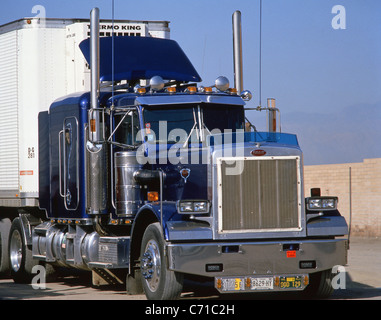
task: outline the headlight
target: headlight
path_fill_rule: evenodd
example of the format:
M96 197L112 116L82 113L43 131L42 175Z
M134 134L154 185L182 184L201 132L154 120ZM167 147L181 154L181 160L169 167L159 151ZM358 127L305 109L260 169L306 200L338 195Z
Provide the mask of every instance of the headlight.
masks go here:
M184 201L179 201L177 206L178 212L178 213L183 214L204 214L209 213L209 209L210 205L209 206L209 201L201 200L186 200Z
M337 197L318 197L320 198L314 197L309 197L311 198L306 198L306 202L307 210L314 211L320 211L333 210L337 209L337 205L338 199Z
M191 202L180 202L178 207L179 211L179 213L192 213L194 211L193 208L193 203Z

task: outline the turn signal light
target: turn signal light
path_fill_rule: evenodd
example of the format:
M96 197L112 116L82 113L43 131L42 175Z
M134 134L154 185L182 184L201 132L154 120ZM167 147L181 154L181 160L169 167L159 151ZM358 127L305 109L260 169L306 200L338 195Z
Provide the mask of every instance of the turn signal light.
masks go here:
M157 201L159 201L159 193L154 191L152 192L148 192L147 195L147 200L152 202Z

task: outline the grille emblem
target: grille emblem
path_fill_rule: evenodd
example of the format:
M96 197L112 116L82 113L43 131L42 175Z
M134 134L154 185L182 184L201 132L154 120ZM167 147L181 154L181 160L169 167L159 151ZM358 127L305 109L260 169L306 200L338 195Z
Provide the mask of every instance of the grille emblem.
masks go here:
M257 150L252 150L251 153L253 156L262 156L266 155L266 151L261 149L255 149Z

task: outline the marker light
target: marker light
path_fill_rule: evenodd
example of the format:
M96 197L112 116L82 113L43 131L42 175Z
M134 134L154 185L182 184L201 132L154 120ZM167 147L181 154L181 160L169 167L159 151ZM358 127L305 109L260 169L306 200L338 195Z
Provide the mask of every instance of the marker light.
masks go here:
M168 87L167 90L168 93L176 93L176 87Z
M159 199L159 193L154 191L152 192L148 192L147 195L147 200L151 202L158 201Z
M195 93L197 93L197 87L193 86L191 86L187 88L187 91L192 94Z
M90 119L90 132L96 132L96 123L95 119Z

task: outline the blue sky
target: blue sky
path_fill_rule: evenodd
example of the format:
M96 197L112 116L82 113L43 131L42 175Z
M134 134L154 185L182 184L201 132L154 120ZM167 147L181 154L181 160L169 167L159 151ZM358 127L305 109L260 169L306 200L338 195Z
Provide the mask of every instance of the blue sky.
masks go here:
M381 33L381 0L263 0L262 49L262 106L268 97L275 98L281 111L282 131L297 133L304 153L305 164L360 162L365 158L381 157ZM259 0L195 0L191 1L177 0L141 0L137 1L115 0L115 18L139 20L170 20L171 37L180 44L191 60L203 79L203 85L211 85L219 75L226 75L233 85L232 31L231 22L233 12L239 9L242 13L244 76L244 87L252 91L254 98L247 106L256 107L259 102ZM101 18L111 18L111 0L61 1L21 0L15 1L1 0L0 24L34 15L31 11L34 5L44 5L48 18L87 18L91 9L96 6L100 8ZM346 29L334 29L331 24L336 15L331 9L336 5L344 5ZM265 113L251 111L248 118L261 129L265 129Z

